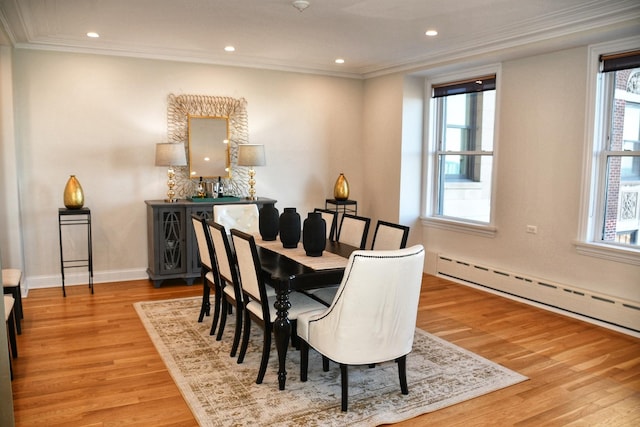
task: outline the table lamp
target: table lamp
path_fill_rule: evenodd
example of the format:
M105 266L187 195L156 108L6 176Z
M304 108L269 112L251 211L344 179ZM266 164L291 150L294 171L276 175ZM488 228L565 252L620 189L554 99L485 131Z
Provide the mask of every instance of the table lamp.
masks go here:
M249 200L256 200L255 192L255 173L254 166L264 166L266 163L264 145L258 144L240 144L238 147L238 166L249 166Z
M175 193L174 189L176 184L174 166L187 166L185 147L183 143L158 143L156 146L155 166L167 166L168 168L167 174L168 178L167 184L168 186L167 198L164 202L173 203L179 201L175 197Z

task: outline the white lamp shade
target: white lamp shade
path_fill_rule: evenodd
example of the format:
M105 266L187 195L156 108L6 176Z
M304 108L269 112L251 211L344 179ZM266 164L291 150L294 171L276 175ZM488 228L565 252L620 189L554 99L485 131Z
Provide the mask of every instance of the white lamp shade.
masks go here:
M185 147L183 143L158 143L156 146L155 166L186 166L187 163L185 151Z
M264 145L258 144L238 144L238 166L264 166L266 163Z

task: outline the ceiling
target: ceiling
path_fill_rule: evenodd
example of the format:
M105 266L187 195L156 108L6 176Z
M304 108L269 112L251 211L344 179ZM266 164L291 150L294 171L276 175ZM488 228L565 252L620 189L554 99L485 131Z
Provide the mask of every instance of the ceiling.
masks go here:
M82 52L297 71L362 78L403 70L413 70L462 58L487 54L513 56L565 48L640 34L640 0L309 0L310 6L300 13L288 0L0 0L0 19L4 32L0 31L0 43L26 48ZM435 37L425 37L426 29L435 29L440 33ZM92 39L85 36L88 31L99 32L100 38ZM237 49L231 53L223 51L228 44ZM345 64L335 64L335 58L344 58Z

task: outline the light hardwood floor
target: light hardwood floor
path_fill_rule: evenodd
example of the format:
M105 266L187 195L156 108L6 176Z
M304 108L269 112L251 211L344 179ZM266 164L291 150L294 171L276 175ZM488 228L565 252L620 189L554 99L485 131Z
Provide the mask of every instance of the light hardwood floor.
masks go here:
M640 340L635 338L515 302L431 276L424 276L418 319L418 327L530 377L529 381L398 424L402 426L506 426L579 425L640 426ZM196 422L142 326L132 304L137 301L165 299L201 295L201 285L167 284L156 290L148 280L96 285L93 296L85 286L67 287L67 298L63 298L60 288L32 290L24 301L25 316L22 335L18 339L19 358L14 360L13 396L17 426L104 426L127 425L154 426L195 426Z

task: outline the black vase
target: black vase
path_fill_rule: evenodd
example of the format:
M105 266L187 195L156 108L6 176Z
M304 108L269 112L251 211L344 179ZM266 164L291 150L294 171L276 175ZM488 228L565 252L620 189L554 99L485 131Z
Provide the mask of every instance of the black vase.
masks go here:
M301 224L300 215L296 212L296 208L284 208L284 212L280 215L279 222L279 227L280 239L284 248L296 248L300 239L301 229Z
M276 239L279 231L279 212L273 203L265 204L259 211L259 230L263 240L268 241L272 241Z
M308 218L304 220L303 229L303 245L307 256L316 257L321 256L325 248L326 240L326 222L322 217L321 213L308 212Z

